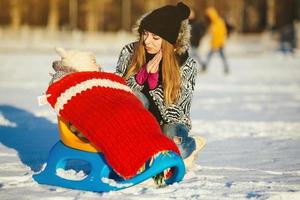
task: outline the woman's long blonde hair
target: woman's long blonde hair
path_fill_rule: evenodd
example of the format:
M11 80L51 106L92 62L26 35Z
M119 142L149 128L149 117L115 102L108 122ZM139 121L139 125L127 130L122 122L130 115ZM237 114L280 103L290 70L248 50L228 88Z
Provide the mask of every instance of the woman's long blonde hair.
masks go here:
M163 91L166 105L170 105L177 102L180 92L180 85L181 81L180 74L180 67L178 59L175 53L174 46L163 39L162 40L162 79ZM131 62L127 70L125 77L127 79L133 74L137 73L140 69L146 62L145 50L142 37L140 37L139 41L135 45L135 50L133 54Z

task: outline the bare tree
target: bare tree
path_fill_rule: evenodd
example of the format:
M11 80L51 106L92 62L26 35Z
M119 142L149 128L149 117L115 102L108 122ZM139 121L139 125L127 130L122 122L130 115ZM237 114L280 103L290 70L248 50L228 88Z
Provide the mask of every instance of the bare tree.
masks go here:
M22 21L22 15L21 10L22 6L21 5L21 1L19 0L11 0L10 3L10 14L11 24L10 24L13 29L19 29L21 25Z
M78 0L69 0L69 10L70 8L69 17L69 21L71 29L73 30L77 29L77 25L78 11Z
M97 30L97 1L86 0L84 4L84 9L86 18L85 19L86 29L88 32L92 32Z
M49 3L49 8L48 19L47 28L50 30L54 31L58 30L59 26L59 18L60 20L59 11L59 0L50 0Z
M123 0L122 3L122 29L125 30L130 30L131 18L131 0Z
M268 27L274 27L275 23L275 0L267 0L267 23Z

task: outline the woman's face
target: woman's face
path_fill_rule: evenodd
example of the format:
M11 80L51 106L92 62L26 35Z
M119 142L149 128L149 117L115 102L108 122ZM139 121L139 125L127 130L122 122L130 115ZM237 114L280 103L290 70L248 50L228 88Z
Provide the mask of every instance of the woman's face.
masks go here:
M158 53L159 50L161 50L162 42L162 38L150 32L146 31L145 30L142 34L142 37L146 51L150 54L154 54Z

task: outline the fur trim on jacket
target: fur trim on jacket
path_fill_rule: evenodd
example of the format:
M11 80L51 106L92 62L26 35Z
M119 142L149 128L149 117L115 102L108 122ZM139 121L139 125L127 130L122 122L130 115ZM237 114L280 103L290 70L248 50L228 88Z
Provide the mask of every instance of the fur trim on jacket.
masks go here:
M190 42L191 32L190 34L191 29L188 19L182 21L178 37L175 45L176 53L179 55L181 55L185 53L190 47ZM139 36L139 34L138 29L143 18L149 14L150 13L147 13L142 16L142 17L138 19L134 27L133 28L133 32Z

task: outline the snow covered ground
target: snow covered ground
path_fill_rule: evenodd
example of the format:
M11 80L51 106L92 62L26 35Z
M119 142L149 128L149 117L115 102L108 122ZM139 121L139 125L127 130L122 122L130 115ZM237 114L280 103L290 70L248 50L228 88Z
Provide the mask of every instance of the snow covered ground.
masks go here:
M79 34L55 36L28 33L9 35L4 31L0 31L0 172L0 200L17 199L121 199L163 199L285 199L300 199L300 55L290 56L284 56L274 51L266 51L268 44L260 37L244 37L231 40L228 45L229 61L231 69L230 75L224 76L219 58L213 58L207 73L199 74L196 85L191 114L193 122L192 134L197 134L206 138L207 145L197 159L197 166L187 173L182 182L163 188L150 187L144 184L135 186L125 190L103 194L79 191L50 186L38 185L31 177L47 160L48 153L53 144L59 140L57 130L56 117L48 105L39 107L37 103L37 96L41 95L46 88L49 80L50 65L53 60L58 58L53 49L56 46L94 50L96 52L98 63L102 65L105 71L113 71L116 64L119 52L122 46L132 40L133 36L123 35L86 36Z

